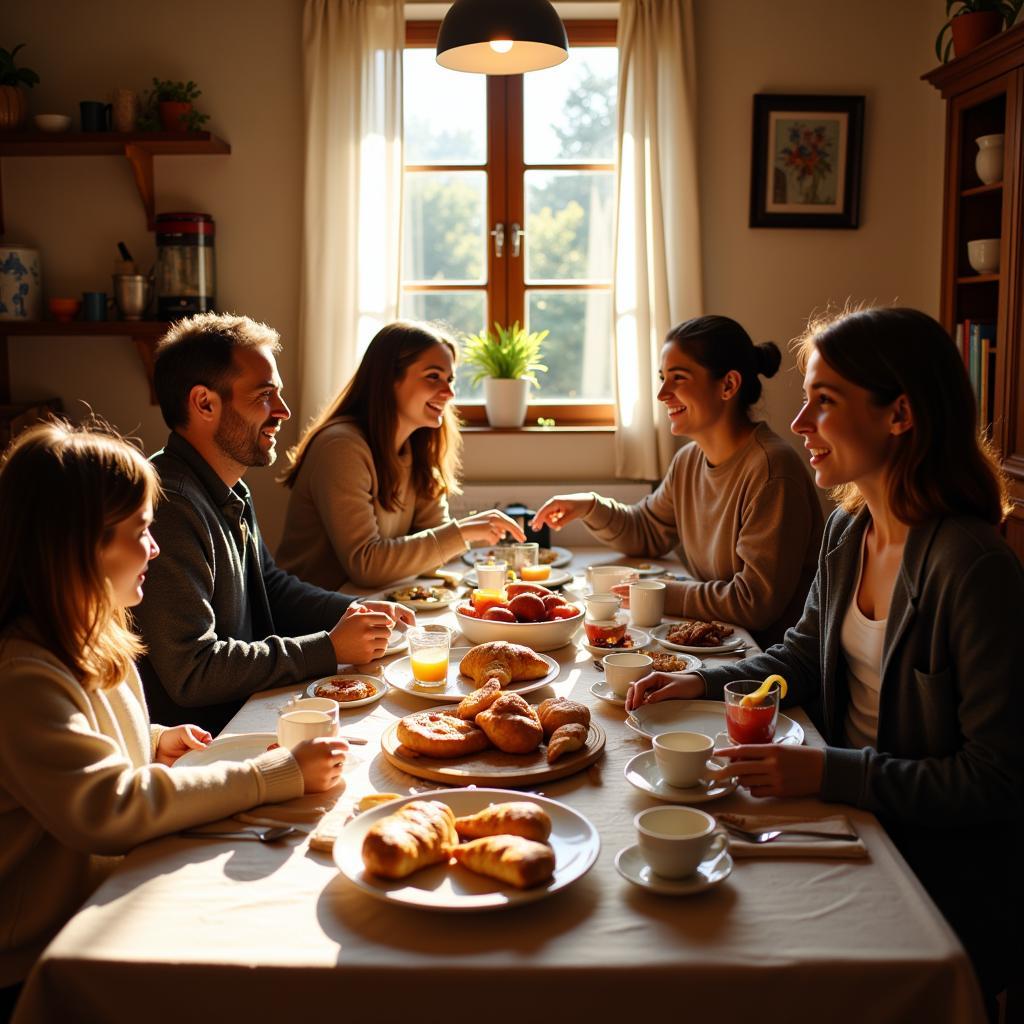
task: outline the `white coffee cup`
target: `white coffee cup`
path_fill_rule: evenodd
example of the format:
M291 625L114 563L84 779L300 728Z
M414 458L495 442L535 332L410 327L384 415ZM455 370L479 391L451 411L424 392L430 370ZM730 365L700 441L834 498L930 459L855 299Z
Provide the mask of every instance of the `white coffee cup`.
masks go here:
M697 785L708 771L708 760L712 755L715 744L713 738L700 733L680 731L661 734L654 737L652 741L655 758L663 779L670 787L689 788Z
M303 741L321 736L335 736L339 730L338 703L327 698L318 698L314 697L295 700L288 703L279 713L277 731L277 740L281 746L291 749Z
M587 566L586 575L592 590L595 594L610 593L613 586L624 582L630 578L636 576L636 570L627 566L603 565Z
M681 878L693 874L711 851L720 854L727 849L728 839L722 832L716 832L717 823L714 817L695 808L682 806L660 806L639 812L634 818L641 853L655 874L665 878Z
M584 599L587 611L587 618L592 621L605 621L613 619L621 606L621 598L617 595L607 593L587 595Z
M485 563L476 565L476 572L478 583L478 589L487 590L503 590L507 580L507 564L504 560L493 564Z
M666 594L666 583L646 580L631 583L629 587L629 607L631 620L637 627L652 627L660 624L664 614Z
M617 653L604 656L601 660L605 670L605 677L609 687L617 696L625 698L628 692L630 684L650 673L653 660L650 656L634 653Z

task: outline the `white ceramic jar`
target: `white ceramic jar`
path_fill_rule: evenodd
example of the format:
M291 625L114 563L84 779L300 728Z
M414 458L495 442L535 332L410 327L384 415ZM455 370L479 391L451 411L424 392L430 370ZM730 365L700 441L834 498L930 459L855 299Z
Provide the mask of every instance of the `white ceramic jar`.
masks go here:
M984 184L991 184L1001 181L1003 177L1004 143L1004 134L991 134L979 137L975 141L979 149L975 161L977 175Z

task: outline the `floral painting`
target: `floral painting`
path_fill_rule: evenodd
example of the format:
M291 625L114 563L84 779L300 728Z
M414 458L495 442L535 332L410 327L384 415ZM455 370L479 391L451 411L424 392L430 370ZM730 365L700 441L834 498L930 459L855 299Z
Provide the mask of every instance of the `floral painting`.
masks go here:
M856 227L858 220L860 160L863 114L863 97L759 96L755 97L754 151L751 203L751 226L808 227Z

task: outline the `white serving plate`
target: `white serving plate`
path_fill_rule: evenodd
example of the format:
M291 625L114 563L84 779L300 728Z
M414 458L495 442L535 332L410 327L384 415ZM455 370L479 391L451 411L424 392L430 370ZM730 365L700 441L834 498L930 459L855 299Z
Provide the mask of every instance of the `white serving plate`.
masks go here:
M666 633L677 623L665 623L652 630L651 635L662 646L671 651L702 655L710 655L735 652L746 647L747 643L742 637L736 636L720 646L679 645L666 639Z
M470 566L474 566L479 563L495 557L494 546L471 549L462 555L463 561ZM560 568L566 565L572 560L573 554L569 549L552 545L549 550L555 553L556 557L551 564L553 568Z
M445 687L437 689L423 687L416 683L413 677L410 656L405 656L385 666L384 674L387 681L393 687L417 697L440 702L457 703L477 688L477 684L459 672L459 665L463 657L470 651L470 647L451 648L448 674ZM558 662L544 654L538 653L538 657L542 658L549 666L549 672L540 679L509 683L503 690L525 694L544 687L557 678L561 668Z
M507 790L482 788L441 790L396 800L364 812L343 827L334 845L333 855L340 872L347 880L372 897L399 905L448 912L471 912L502 909L542 899L564 888L587 873L600 852L600 839L594 825L580 813L552 799ZM457 816L474 814L494 803L529 800L541 806L551 818L552 832L548 842L555 855L555 874L549 883L522 891L456 865L440 864L421 870L401 880L379 879L365 871L361 854L363 839L373 824L413 800L438 800L448 805Z

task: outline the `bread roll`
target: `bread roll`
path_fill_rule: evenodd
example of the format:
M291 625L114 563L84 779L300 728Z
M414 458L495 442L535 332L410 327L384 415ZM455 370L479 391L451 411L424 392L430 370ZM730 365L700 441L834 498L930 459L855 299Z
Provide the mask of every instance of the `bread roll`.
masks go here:
M448 860L451 848L458 842L454 814L447 805L438 801L418 801L409 802L394 813L379 820L366 833L362 847L362 857L365 868L371 874L390 879L401 879L422 868Z
M546 841L551 832L551 820L547 813L537 804L527 801L515 801L491 805L474 815L456 818L455 827L461 839L474 839L496 835L514 835L540 842Z
M562 697L554 697L543 701L537 708L539 719L544 730L545 736L549 738L562 725L577 723L589 728L591 717L589 708L578 702Z
M547 760L549 764L554 763L557 759L566 754L585 747L589 730L587 726L577 723L572 723L559 726L548 739Z
M513 835L499 835L477 839L454 848L451 853L459 864L476 873L488 876L516 887L525 889L547 882L553 877L555 865L554 853L549 846Z
M503 693L488 709L476 716L476 723L493 745L504 752L517 754L530 753L539 746L543 738L543 731L535 710L517 693Z

